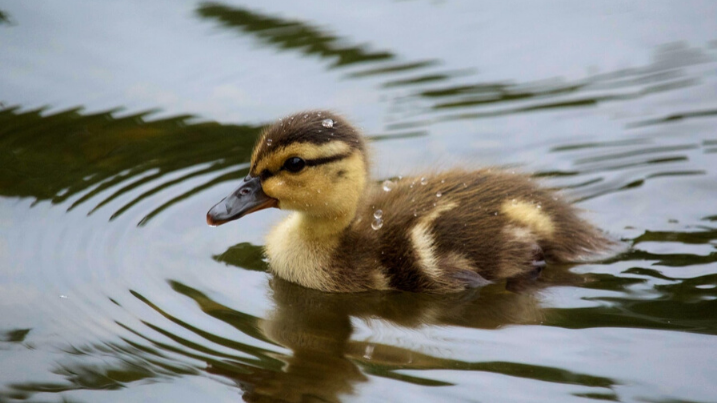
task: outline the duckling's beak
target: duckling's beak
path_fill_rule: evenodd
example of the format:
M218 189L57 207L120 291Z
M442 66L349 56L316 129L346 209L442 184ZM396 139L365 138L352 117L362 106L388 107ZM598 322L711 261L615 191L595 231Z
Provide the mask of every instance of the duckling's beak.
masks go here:
M206 217L208 225L216 226L238 219L246 215L262 209L273 207L278 207L278 200L270 197L265 194L262 187L260 177L247 176L240 187L209 210Z

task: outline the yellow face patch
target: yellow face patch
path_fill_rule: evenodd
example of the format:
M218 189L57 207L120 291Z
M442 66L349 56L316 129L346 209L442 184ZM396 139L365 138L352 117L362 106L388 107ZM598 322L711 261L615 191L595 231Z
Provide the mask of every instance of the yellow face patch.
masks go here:
M278 208L304 212L311 216L328 218L347 217L353 217L366 183L366 171L364 160L359 152L355 151L351 154L338 160L314 166L307 166L300 171L295 173L284 170L277 170L275 174L262 181L262 188L267 195L280 201ZM351 151L340 146L330 151L325 147L314 147L322 150L313 150L307 161L313 158L322 158L334 156L336 152ZM295 154L282 152L271 164L283 164L284 158L290 158ZM267 163L257 165L261 167L272 166ZM303 157L307 154L299 154Z

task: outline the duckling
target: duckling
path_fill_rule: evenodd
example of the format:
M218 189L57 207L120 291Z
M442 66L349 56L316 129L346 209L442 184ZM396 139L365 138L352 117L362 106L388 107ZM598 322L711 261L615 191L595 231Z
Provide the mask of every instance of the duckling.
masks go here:
M339 115L326 111L310 111L296 114L280 120L262 133L253 151L249 174L236 190L209 210L206 223L216 226L266 208L274 207L294 212L269 232L265 246L271 272L277 276L306 287L328 292L356 292L372 290L398 290L415 292L448 293L479 287L494 281L538 274L548 262L570 262L605 249L612 243L601 231L579 217L576 208L556 196L554 192L537 186L528 176L492 168L470 171L458 169L423 177L402 178L388 191L369 178L369 163L366 141L359 131Z

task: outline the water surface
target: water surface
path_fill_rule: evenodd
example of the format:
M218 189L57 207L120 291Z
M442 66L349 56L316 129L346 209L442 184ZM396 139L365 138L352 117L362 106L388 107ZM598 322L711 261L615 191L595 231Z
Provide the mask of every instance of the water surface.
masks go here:
M717 180L717 8L713 2L507 2L499 4L466 1L334 2L240 1L209 3L182 1L103 3L72 0L39 4L0 2L0 402L251 401L539 401L710 402L717 396ZM495 165L530 173L577 202L590 220L630 246L624 252L590 264L550 267L532 290L511 293L502 283L459 295L437 296L398 293L324 294L271 278L262 255L263 235L284 213L266 210L217 229L205 226L204 213L247 173L251 149L263 126L288 113L313 108L333 108L355 121L371 139L376 180L444 168Z

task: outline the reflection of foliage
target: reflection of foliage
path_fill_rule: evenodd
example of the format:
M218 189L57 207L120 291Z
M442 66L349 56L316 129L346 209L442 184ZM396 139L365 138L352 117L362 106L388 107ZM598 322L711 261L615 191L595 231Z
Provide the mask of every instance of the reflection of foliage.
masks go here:
M73 207L86 201L104 190L123 184L121 188L99 203L96 208L129 191L176 171L194 167L198 169L177 179L163 183L144 193L114 214L120 214L137 202L167 187L172 186L190 178L233 167L248 162L259 128L251 126L223 125L216 123L190 124L188 115L152 121L145 121L146 113L116 118L111 111L84 115L77 109L45 116L39 111L20 112L17 108L0 109L0 158L3 162L0 172L0 196L32 197L59 203L84 190L93 189L74 202ZM213 184L240 177L240 172L235 171L220 176L176 198L180 200Z
M4 24L10 24L11 21L10 20L9 15L5 12L1 10L0 11L0 24L6 23Z
M24 341L24 340L31 330L32 329L15 329L0 333L0 342L5 342L20 343Z
M227 264L244 268L249 270L262 271L267 271L268 266L264 259L263 249L261 247L253 245L249 243L241 243L231 247L222 254L213 256L214 260Z
M388 52L375 52L367 50L362 46L345 44L340 38L324 32L320 29L304 23L256 13L245 9L227 6L215 3L205 3L198 8L197 13L203 18L216 20L225 26L238 29L255 35L267 43L277 46L281 49L297 49L306 54L324 57L338 58L334 66L342 66L357 63L370 61L392 59L394 55Z
M679 89L696 83L695 79L684 77L681 68L712 60L701 50L679 42L659 48L650 64L644 67L626 69L595 75L576 81L549 80L533 83L485 82L450 84L454 78L466 75L467 71L427 71L440 63L436 60L405 61L395 64L401 58L394 52L373 52L311 24L220 3L204 3L195 11L200 18L216 21L224 28L251 35L280 51L293 50L307 55L337 59L331 67L340 67L362 62L371 62L365 70L351 72L347 77L356 78L381 75L386 77L381 88L418 88L408 96L428 103L421 110L440 112L441 116L429 117L420 121L406 122L403 115L389 126L390 130L414 129L437 121L488 118L498 116L547 110L596 106L601 103L632 100L657 93ZM406 92L402 91L395 101L402 104L406 104ZM712 115L714 110L695 114L687 113L685 117Z

